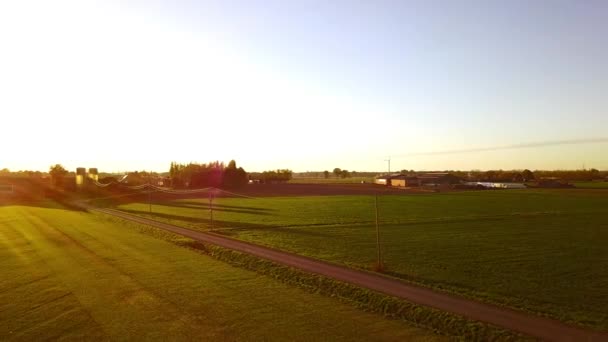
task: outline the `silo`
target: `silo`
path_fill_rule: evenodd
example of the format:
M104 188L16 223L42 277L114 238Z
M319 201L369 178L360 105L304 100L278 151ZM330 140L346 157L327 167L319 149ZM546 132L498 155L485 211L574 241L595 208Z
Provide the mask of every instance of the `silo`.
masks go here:
M89 168L88 171L88 177L96 182L98 182L98 169L96 168Z
M82 167L78 167L76 171L76 183L77 187L82 187L84 184L86 176L86 169Z

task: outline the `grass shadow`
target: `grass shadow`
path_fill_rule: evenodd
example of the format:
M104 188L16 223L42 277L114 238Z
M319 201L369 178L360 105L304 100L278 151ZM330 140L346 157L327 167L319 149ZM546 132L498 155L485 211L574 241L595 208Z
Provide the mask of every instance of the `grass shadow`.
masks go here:
M319 232L289 228L272 225L259 224L242 222L219 220L214 219L213 224L214 228L209 231L228 236L233 236L238 235L239 232L250 231L259 231L285 233L310 236L323 237L331 237L332 235ZM196 224L200 224L210 226L212 221L208 218L200 217L200 218L163 213L153 212L150 214L147 210L124 209L118 209L121 211L135 215L155 218L159 218L170 221L178 221Z
M46 194L39 196L13 196L15 197L4 196L0 197L0 207L7 206L24 206L51 209L65 210L87 212L88 210L76 204L75 203L75 197L58 193L48 192Z
M257 215L266 216L272 216L275 214L265 211L261 211L245 209L235 209L240 207L232 206L225 206L213 204L213 210L219 212L225 212L241 214ZM180 204L161 202L156 202L152 201L152 205L156 205L168 207L185 208L192 209L209 210L209 205L200 205Z
M213 203L213 209L220 208L225 211L238 212L242 212L254 214L258 213L263 215L263 214L268 212L275 211L274 209L255 207L247 206L242 206L219 204ZM172 201L168 202L157 203L160 205L175 207L196 208L200 208L204 209L209 207L208 202L192 201Z

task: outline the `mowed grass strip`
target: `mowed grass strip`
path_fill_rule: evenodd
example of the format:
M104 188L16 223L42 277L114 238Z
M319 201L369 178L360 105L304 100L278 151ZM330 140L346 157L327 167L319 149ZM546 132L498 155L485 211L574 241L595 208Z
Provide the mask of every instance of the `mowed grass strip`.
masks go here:
M608 191L576 189L554 190L530 190L488 191L401 196L380 196L379 201L383 255L390 275L488 301L546 314L567 321L608 331L608 238ZM326 196L247 199L223 198L214 200L214 231L241 239L356 267L369 269L376 259L373 196ZM208 199L177 199L154 203L152 218L204 231L210 229ZM120 210L150 217L146 202L118 205Z
M138 232L137 226L101 215L53 208L13 206L0 208L0 268L3 274L0 280L0 340L79 339L110 340L438 340L438 336L395 320L364 312L332 298L306 292L252 272L233 267L193 251Z

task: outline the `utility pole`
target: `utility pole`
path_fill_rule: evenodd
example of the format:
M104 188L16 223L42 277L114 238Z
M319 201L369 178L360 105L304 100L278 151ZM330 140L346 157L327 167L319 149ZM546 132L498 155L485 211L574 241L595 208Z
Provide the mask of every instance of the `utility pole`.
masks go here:
M391 171L389 170L391 170L390 165L391 159L389 155L388 159L387 159L383 161L387 161L388 163L388 173L390 176Z
M151 183L151 173L149 173L148 182L148 194L149 208L149 212L152 213L151 206L151 194L152 190Z
M212 230L213 228L213 207L212 203L213 197L212 191L209 191L209 204L210 220L210 224Z
M376 232L377 254L377 269L380 270L382 269L382 258L380 246L380 239L379 224L378 203L378 196L379 195L375 194L375 218Z

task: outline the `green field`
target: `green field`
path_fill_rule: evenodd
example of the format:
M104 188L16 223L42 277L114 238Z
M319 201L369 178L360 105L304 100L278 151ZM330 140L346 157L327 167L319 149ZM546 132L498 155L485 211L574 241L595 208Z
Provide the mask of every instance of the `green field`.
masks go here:
M608 189L608 181L595 181L593 182L575 182L573 183L576 188L591 189Z
M140 233L138 226L102 215L65 210L48 203L44 207L22 206L0 206L0 340L28 341L64 339L73 340L243 340L435 340L440 337L401 322L361 311L336 299L306 292L252 272L233 267L189 249Z
M382 246L388 273L393 276L489 301L548 314L563 320L608 330L608 202L608 191L573 189L551 190L529 190L520 190L425 194L402 196L384 196L379 198ZM225 198L215 200L214 231L234 237L360 268L369 268L375 261L374 199L370 196L326 196L247 199ZM208 203L206 199L177 199L154 204L152 217L199 230L210 230ZM144 202L119 205L122 211L148 216L148 206Z

